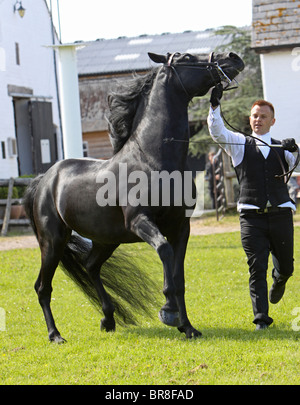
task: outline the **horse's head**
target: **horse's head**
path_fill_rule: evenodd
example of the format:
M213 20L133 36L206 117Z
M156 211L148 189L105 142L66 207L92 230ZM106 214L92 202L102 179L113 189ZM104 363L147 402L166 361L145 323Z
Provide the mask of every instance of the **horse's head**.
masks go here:
M188 54L190 53L176 53L164 55L159 55L151 53L148 53L149 57L156 63L163 63L166 67L172 70L177 79L177 85L185 92L189 99L190 99L196 96L202 96L206 94L210 88L220 83L225 84L225 87L229 85L232 80L244 69L244 63L238 55L232 52L225 54L217 54L211 53L205 60L199 56Z

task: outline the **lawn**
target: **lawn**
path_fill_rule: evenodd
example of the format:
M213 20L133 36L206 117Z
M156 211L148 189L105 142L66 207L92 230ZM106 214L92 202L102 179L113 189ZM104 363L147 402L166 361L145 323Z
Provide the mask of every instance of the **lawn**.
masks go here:
M289 282L284 299L276 305L270 305L270 314L276 322L267 330L255 333L248 289L248 272L245 256L240 245L239 232L202 236L194 236L190 238L186 260L186 300L189 317L193 325L203 333L203 338L188 340L175 329L161 324L157 316L159 306L153 310L153 319L140 317L138 326L118 327L115 333L101 332L99 326L101 317L86 298L64 274L61 270L57 270L53 284L52 306L57 325L67 343L59 346L49 343L45 323L33 286L38 273L39 253L38 249L31 249L0 252L0 307L5 315L5 330L0 331L0 384L6 385L15 384L45 384L158 385L221 385L300 384L300 355L299 351L300 327L300 228L296 227L295 274ZM142 265L153 263L150 270L162 286L162 270L155 260L156 254L146 245L139 244L125 247L132 254L142 257ZM161 304L165 300L161 294ZM269 285L271 279L269 270Z

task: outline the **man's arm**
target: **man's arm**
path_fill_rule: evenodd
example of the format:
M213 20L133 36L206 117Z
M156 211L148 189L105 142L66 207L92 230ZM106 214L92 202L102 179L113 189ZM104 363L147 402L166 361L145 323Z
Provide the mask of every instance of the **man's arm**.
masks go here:
M235 167L242 161L244 154L245 137L242 134L233 132L227 129L224 124L220 114L220 106L210 108L208 117L207 122L209 131L211 136L214 141L220 144L220 145L232 159L233 165Z

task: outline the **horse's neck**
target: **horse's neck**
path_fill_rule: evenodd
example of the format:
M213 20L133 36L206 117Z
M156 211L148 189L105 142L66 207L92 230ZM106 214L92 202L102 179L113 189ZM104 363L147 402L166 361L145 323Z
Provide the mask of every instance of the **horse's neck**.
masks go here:
M143 108L143 112L139 114L141 118L135 132L135 137L141 148L146 152L167 163L168 160L177 166L184 164L187 156L189 135L188 123L187 102L179 95L175 93L167 83L168 78L164 74L165 77L157 78L157 82L149 95L148 101Z

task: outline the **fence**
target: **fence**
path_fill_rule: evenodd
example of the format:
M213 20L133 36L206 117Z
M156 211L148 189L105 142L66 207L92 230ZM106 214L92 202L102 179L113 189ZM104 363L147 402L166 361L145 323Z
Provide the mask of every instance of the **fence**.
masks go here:
M213 162L214 192L216 212L216 216L218 221L224 217L227 208L232 208L236 206L236 203L234 197L233 179L236 177L231 165L230 160L227 154L220 149L214 157Z
M21 210L22 198L13 198L13 192L14 186L28 186L32 180L31 178L11 178L9 179L0 180L0 187L8 187L7 198L3 199L0 199L0 208L5 207L3 220L0 217L0 227L2 224L1 235L2 237L7 235L9 225L29 225L30 223L27 218L11 218L12 206L20 206L20 212Z

